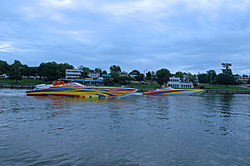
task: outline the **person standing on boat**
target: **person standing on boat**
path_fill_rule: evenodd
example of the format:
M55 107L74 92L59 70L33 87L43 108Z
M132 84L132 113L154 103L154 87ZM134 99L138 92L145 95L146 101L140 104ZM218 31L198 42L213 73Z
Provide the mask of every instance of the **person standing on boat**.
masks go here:
M58 85L59 85L58 81L56 79L53 84L55 85L53 86Z
M65 84L65 83L61 77L61 80L59 82L59 86L61 84Z

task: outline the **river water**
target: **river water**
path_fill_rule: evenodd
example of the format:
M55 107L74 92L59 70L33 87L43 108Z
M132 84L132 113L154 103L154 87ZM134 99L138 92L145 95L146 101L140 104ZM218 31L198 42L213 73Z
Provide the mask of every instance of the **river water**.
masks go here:
M11 89L0 89L0 165L150 165L250 165L250 95L240 94L202 94L198 96L173 96L153 97L144 96L140 93L118 99L88 99L53 97L38 97L26 96L25 90Z

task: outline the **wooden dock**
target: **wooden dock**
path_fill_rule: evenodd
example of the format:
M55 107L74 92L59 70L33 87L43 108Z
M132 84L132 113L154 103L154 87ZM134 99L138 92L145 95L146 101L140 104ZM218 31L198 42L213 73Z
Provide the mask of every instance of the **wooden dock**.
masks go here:
M228 90L205 90L204 94L205 93L214 93L229 94L250 94L250 90L248 91L242 91ZM138 89L138 92L146 92L150 90L151 89Z
M250 90L248 91L242 91L228 90L205 90L205 93L215 93L230 94L250 94Z
M34 89L35 87L35 85L31 85L21 84L0 84L0 88L11 88L26 89Z

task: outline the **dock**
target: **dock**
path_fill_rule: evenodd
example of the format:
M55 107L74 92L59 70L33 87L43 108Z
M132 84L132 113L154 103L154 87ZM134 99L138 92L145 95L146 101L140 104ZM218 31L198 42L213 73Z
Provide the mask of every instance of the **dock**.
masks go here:
M205 90L205 93L214 93L229 94L250 94L250 90L248 91L242 91L228 90Z
M35 87L35 85L31 85L21 84L0 84L0 88L11 88L26 89L34 89Z

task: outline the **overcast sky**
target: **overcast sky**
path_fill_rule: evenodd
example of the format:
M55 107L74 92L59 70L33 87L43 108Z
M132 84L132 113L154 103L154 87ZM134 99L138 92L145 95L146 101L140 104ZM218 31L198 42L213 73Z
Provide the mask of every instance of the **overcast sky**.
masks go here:
M250 74L250 0L0 0L0 60L6 61L11 64L17 59L31 67L38 66L43 62L55 61L59 63L67 62L76 68L81 65L93 69L98 67L108 71L111 65L119 65L123 71L129 72L136 69L142 72L147 69L147 71L156 71L162 68L168 68L172 74L178 71L187 72L191 72L192 74L203 73L209 70L215 70L217 74L221 72L221 63L232 63L232 70L234 74Z

